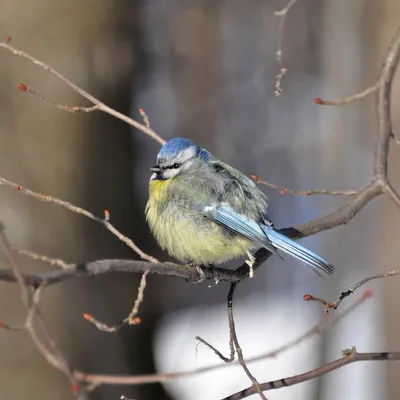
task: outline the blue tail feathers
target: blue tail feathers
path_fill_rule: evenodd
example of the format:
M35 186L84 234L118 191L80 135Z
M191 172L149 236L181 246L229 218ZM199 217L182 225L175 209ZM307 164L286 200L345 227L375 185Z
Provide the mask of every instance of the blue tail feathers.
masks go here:
M335 268L324 259L315 253L301 245L295 241L287 237L273 229L267 226L261 226L264 232L271 242L276 248L281 250L302 261L310 267L314 272L318 273L322 271L328 274L333 274Z

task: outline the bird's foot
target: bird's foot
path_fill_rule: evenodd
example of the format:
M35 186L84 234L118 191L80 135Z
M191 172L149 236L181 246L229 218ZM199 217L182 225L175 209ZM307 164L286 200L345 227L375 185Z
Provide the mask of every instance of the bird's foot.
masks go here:
M202 268L200 267L202 266L196 265L195 267L199 275L199 279L195 282L193 283L197 284L202 283L205 279L205 274Z
M192 283L198 284L203 282L206 278L205 274L202 267L193 263L189 264L194 267L196 267L195 268L199 275L199 279ZM218 284L220 280L219 274L217 273L216 268L212 265L210 265L213 276L214 283L208 286L211 287L218 285Z
M249 259L244 262L249 266L249 277L252 278L254 277L254 264L256 260L256 259L248 250L246 251Z
M220 283L220 278L214 265L211 265L212 274L213 274L214 283L209 285L208 287L210 288L214 286L218 285L219 281Z

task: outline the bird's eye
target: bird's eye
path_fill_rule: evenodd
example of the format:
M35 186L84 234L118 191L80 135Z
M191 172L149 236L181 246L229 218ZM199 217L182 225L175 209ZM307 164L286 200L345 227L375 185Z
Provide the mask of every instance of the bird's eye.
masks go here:
M179 168L179 164L177 163L175 163L175 165L174 163L172 167L175 169Z

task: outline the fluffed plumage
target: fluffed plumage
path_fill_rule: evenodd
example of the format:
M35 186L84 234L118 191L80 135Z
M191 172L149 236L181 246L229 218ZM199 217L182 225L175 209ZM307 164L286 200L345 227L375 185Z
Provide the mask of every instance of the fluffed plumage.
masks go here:
M166 143L159 152L149 186L149 198L146 208L146 217L153 233L160 246L181 262L190 262L198 265L217 264L244 255L248 250L261 246L276 254L279 249L302 261L316 272L332 273L334 269L328 262L303 246L276 231L266 213L267 206L266 197L249 178L237 170L213 157L208 151L197 146L190 139L174 138Z

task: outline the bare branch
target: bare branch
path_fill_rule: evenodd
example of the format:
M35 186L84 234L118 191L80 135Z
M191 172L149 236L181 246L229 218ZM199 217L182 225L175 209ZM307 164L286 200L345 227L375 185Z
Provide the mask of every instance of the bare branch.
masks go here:
M233 312L233 296L237 283L232 283L230 289L228 296L228 314L230 329L230 334L232 338L238 357L238 362L242 367L246 374L252 382L253 386L252 386L262 399L267 400L262 391L259 383L252 373L250 371L244 359L243 352L239 343L236 332L234 319Z
M387 169L388 157L390 138L392 133L391 112L391 88L395 72L399 63L400 51L400 28L398 28L389 46L381 72L379 79L379 86L376 105L378 124L378 129L375 142L374 163L374 175L382 181L381 184L386 183L387 177Z
M30 302L30 294L28 288L21 272L13 256L12 251L9 244L7 239L4 233L4 227L0 222L0 244L7 258L12 269L12 274L15 278L15 279L19 286L24 304L29 306Z
M282 59L283 55L282 45L284 28L286 19L289 11L293 7L297 0L290 0L286 6L282 9L278 11L274 11L274 15L279 18L278 28L277 29L276 50L275 55L279 70L278 74L275 77L275 89L274 93L275 97L279 97L283 91L281 87L281 83L283 78L287 73L287 68L283 67Z
M63 372L69 378L72 387L76 388L76 391L81 391L77 380L73 375L63 355L56 345L50 334L38 309L41 294L44 287L42 284L36 287L32 296L16 261L12 250L1 226L0 233L0 241L7 258L12 268L12 273L20 288L23 301L28 310L28 312L24 326L24 328L29 334L34 344L37 349L49 363L57 369ZM53 352L49 351L39 338L34 327L34 323L35 317L47 341L53 349ZM85 399L86 397L83 391L80 396Z
M145 125L148 128L150 128L150 122L149 118L146 113L144 109L143 108L139 108L138 111L143 118Z
M358 192L346 203L334 212L314 220L293 227L281 229L280 232L292 238L296 239L312 235L347 223L373 199L383 193L382 185L377 181L374 180L369 184Z
M78 112L86 112L86 113L95 111L99 110L99 106L95 105L96 106L88 107L72 106L62 105L53 101L53 100L48 99L39 93L31 89L27 86L24 84L18 84L16 88L23 92L26 92L38 98L42 101L51 106L57 108L61 110L75 113Z
M386 189L388 192L391 198L396 205L400 208L400 196L398 193L388 181L386 184Z
M149 272L150 271L145 271L142 275L138 290L138 294L136 299L132 310L128 317L128 323L134 325L140 322L140 320L135 316L138 314L140 305L143 301L144 295L144 291L146 287L146 279Z
M290 194L302 196L319 195L326 195L347 196L353 196L358 193L358 191L352 190L328 190L322 189L300 190L296 190L285 188L280 187L273 183L268 182L262 179L258 175L252 174L250 176L252 180L253 180L258 184L264 185L271 188L279 190L281 194L285 194L289 193Z
M163 139L155 132L152 129L141 124L129 117L119 112L108 106L69 80L63 75L45 63L37 59L29 54L14 47L9 44L8 41L0 42L0 47L1 47L11 52L15 55L26 59L53 75L64 83L80 95L85 98L97 107L98 110L109 114L117 118L138 129L155 140L161 145L165 143L165 140Z
M96 216L92 213L80 207L78 207L66 201L50 196L41 194L33 191L22 186L7 180L4 178L0 177L0 186L3 185L14 189L26 195L33 197L42 201L57 204L71 211L82 215L99 223L104 226L118 238L139 255L143 259L153 262L158 262L158 260L142 251L132 240L125 236L120 232L109 222L109 213L107 209L105 213L108 217L103 219Z
M23 255L36 261L39 261L62 269L67 268L68 264L62 260L60 259L51 258L47 256L43 255L21 248L17 246L10 246L11 250L17 253L18 254Z
M357 283L345 291L341 293L341 295L333 302L329 302L321 298L316 297L309 294L304 295L303 299L306 301L315 301L319 302L324 305L326 314L329 314L329 309L336 309L339 305L344 299L352 294L358 289L365 284L372 280L385 278L395 276L400 274L400 270L393 270L383 273L378 273L367 277Z
M149 270L146 270L142 275L138 290L138 294L131 312L124 320L117 325L108 325L96 319L91 315L86 313L82 315L87 321L95 325L99 330L110 333L114 333L118 331L127 324L132 325L136 325L140 323L141 319L136 316L139 311L140 304L142 303L144 296L144 292L146 285L146 280Z
M76 378L83 381L88 384L97 384L132 385L153 383L160 382L167 382L216 370L233 366L238 366L238 361L216 365L192 370L173 373L141 375L141 376L93 374L88 374L78 371L74 372ZM367 299L371 295L369 293L359 298L354 304L341 313L335 314L329 318L325 318L319 323L299 337L275 350L258 356L247 359L246 363L254 362L269 358L273 358L282 353L297 345L313 335L320 334L328 328L342 319ZM216 350L211 346L212 351Z
M219 350L204 339L198 336L194 338L203 344L211 350L223 361L228 364L233 362L235 358L234 355L235 355L235 351L234 347L233 340L231 333L230 332L230 336L229 343L230 353L229 357L225 357Z
M345 98L338 100L334 101L330 100L326 100L319 98L315 98L314 100L315 104L321 105L338 106L345 105L350 103L355 102L366 97L371 94L376 92L379 88L379 82L376 83L376 84L367 88L361 92L357 93Z
M400 360L400 352L363 353L359 353L354 348L343 351L344 356L323 366L299 375L294 376L264 383L261 384L261 389L264 391L290 386L311 380L349 364L361 361L389 361ZM248 388L243 390L225 398L224 400L240 400L257 393L253 387Z
M274 11L274 15L279 18L278 30L277 34L276 53L276 59L279 65L281 65L282 61L283 52L282 49L282 43L284 27L286 18L291 8L293 7L297 0L290 0L286 6L282 9L278 11Z

